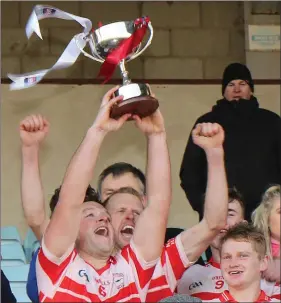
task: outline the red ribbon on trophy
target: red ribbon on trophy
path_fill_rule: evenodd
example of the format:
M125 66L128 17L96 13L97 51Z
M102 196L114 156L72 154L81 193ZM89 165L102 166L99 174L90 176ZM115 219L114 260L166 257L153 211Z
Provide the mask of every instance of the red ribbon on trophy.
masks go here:
M128 38L122 41L118 47L110 53L109 53L101 67L99 73L98 77L106 78L103 83L109 82L108 81L112 76L117 65L131 53L133 49L139 45L142 41L147 29L149 21L150 21L148 17L143 17L135 20L134 23L136 29L132 35Z

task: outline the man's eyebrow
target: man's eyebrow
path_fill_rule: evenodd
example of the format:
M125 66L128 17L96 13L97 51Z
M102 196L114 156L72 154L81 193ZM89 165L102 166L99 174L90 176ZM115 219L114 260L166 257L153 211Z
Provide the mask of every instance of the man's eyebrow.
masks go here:
M93 210L93 208L87 208L83 210L82 213L84 213L89 210Z
M106 188L105 187L104 192L113 192L114 190L110 188Z
M228 252L223 252L222 255L230 255L230 253Z
M238 212L234 209L230 208L229 207L228 212L233 212L237 213Z

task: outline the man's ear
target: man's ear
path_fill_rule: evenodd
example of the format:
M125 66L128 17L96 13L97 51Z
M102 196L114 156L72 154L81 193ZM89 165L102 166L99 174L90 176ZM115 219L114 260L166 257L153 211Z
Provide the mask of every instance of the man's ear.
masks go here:
M263 272L267 270L268 269L269 257L270 256L266 255L261 259L260 264L260 271Z
M143 195L142 199L142 203L144 207L145 209L148 203L146 195Z

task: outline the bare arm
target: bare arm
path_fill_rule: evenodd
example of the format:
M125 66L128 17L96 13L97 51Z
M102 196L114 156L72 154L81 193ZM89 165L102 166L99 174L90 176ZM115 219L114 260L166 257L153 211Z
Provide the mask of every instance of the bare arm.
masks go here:
M181 165L180 172L181 187L182 187L189 202L193 209L199 213L200 219L202 218L203 210L203 204L204 200L203 196L206 190L207 178L207 166L206 157L203 149L202 149L194 143L192 137L192 133L191 133L184 153ZM198 123L197 121L195 125Z
M80 146L74 155L67 169L63 182L60 193L59 201L54 211L53 215L44 235L44 242L49 251L55 256L60 257L74 244L77 238L78 234L81 216L81 205L83 202L87 188L92 178L93 172L100 147L104 137L103 133L101 133L94 128L90 128Z
M127 120L129 116L124 116L117 120L110 119L109 114L110 108L113 104L122 99L120 96L109 100L116 88L108 91L103 99L101 107L97 117L93 125L89 129L86 134L83 141L71 160L66 172L61 189L59 200L53 215L44 235L44 242L49 251L54 255L58 257L62 257L69 248L74 245L78 235L81 217L81 206L84 200L86 190L93 176L93 172L101 145L105 136L109 131L116 130L121 127L123 123Z
M189 260L192 262L196 261L209 245L216 235L225 227L226 223L228 206L228 191L224 160L224 153L222 145L224 137L222 128L216 124L205 123L197 128L198 133L196 135L196 129L194 134L195 142L205 150L208 165L207 182L207 187L205 199L204 216L201 222L186 231L182 232L181 237L185 252Z
M147 136L147 172L146 174L147 178L146 182L147 186L147 195L148 205L139 217L134 233L133 238L134 244L144 260L148 262L157 259L161 254L163 247L167 223L171 198L171 178L169 154L166 139L166 135L163 118L159 110L150 117L148 117L141 120L137 118L137 125Z
M23 208L25 216L27 223L34 233L37 239L41 241L44 232L49 222L48 218L45 211L44 199L43 188L41 183L41 179L39 167L39 150L36 148L28 148L22 147L22 167L21 196Z
M41 241L44 232L49 222L49 218L47 216L45 211L43 187L42 186L39 165L39 157L40 145L47 135L49 125L47 120L40 115L33 115L25 118L20 125L20 135L22 143L22 165L21 188L21 197L24 214L27 221L27 223L34 233L37 239Z

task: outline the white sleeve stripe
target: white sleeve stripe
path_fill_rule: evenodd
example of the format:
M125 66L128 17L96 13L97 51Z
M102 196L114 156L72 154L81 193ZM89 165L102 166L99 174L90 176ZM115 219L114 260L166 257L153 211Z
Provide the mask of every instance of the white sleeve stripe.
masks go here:
M53 298L55 295L59 287L66 275L67 269L68 271L68 265L63 271L59 278L58 276L58 280L54 285L53 283L48 275L44 270L41 265L39 261L39 258L37 258L36 263L36 273L37 277L38 291L41 291L44 295L43 301L47 298L45 297ZM73 261L75 256L74 252L71 257L71 259L69 263L70 265Z
M43 299L44 302L46 295L51 298L54 296L55 292L55 284L54 286L49 276L46 274L39 261L37 257L36 264L36 273L38 288L39 293L40 291L45 295Z
M69 289L60 288L60 286L57 290L57 292L59 292L66 293L70 295L78 298L81 299L85 300L87 302L91 302L91 299L90 298L79 294L74 292Z
M133 252L135 253L136 257L142 268L143 270L148 269L152 267L157 264L158 260L159 262L160 257L155 260L150 261L148 262L143 259L138 252L134 243L132 239L130 242L130 246Z
M134 282L136 287L139 295L137 296L142 299L140 300L143 301L144 301L146 296L146 292L149 286L150 281L143 287L145 288L141 288L140 283L140 276L138 274L136 266L134 262L130 256L129 259L129 265L131 266L133 273L134 279L135 277ZM127 298L128 300L130 299L128 298Z
M160 286L152 288L148 290L148 293L154 292L165 289L169 289L170 290L171 289L169 285L162 285L164 286Z
M167 271L165 274L167 281L169 285L170 289L174 290L176 286L177 282L173 269L172 265L171 265L169 256L167 252L165 252L166 265Z
M69 256L73 250L75 245L75 243L72 244L66 251L63 256L59 257L56 256L51 253L46 246L44 240L44 236L41 244L43 252L46 258L53 263L57 265L59 265L65 261Z
M140 296L137 294L133 294L125 298L117 300L119 301L117 302L127 302L131 299L135 298L139 298Z
M195 263L196 263L196 261L194 262L190 262L186 255L183 244L181 238L181 234L180 234L175 238L175 242L180 256L185 268L186 268L191 265Z

